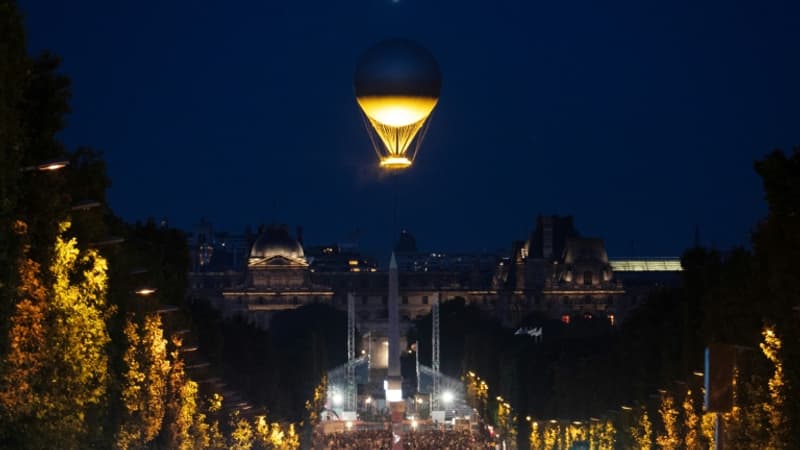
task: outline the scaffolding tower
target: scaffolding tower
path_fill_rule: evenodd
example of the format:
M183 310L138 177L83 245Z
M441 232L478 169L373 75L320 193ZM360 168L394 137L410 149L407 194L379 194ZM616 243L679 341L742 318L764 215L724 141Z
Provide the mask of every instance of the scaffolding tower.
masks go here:
M355 379L355 299L353 293L348 293L347 300L347 352L346 375L346 386L345 411L356 411L357 393Z
M431 410L436 411L440 410L440 328L439 305L439 294L437 293L434 297L432 308L432 357L433 385L431 395Z

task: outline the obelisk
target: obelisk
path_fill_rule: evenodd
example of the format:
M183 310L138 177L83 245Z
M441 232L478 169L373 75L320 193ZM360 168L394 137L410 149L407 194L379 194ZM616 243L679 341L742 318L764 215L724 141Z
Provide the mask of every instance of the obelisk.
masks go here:
M392 442L392 448L402 449L402 430L405 405L402 393L402 382L400 360L399 317L399 291L398 268L394 253L392 253L389 267L388 300L387 304L389 321L388 330L388 377L386 383L386 402L391 414L393 435Z

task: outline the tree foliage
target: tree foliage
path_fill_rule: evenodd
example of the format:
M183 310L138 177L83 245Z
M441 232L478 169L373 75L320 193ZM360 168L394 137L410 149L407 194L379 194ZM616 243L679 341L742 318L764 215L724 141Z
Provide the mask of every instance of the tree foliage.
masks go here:
M167 377L170 371L171 365L167 357L167 341L164 337L161 320L158 314L151 313L146 316L143 323L140 327L134 317L128 317L124 330L128 345L123 358L126 368L123 374L123 384L121 395L124 408L116 441L116 446L121 449L140 448L154 441L160 433L165 413L165 402L167 390Z
M49 287L45 285L38 264L27 259L20 263L20 301L11 322L8 341L12 343L11 350L5 357L2 378L3 415L11 428L4 430L4 438L29 445L76 448L85 440L99 437L95 419L104 413L107 389L110 378L107 350L110 338L105 323L114 309L106 305L107 261L93 250L80 253L74 240L62 237L70 225L66 223L60 227L61 234L56 237L52 261L48 272L52 281Z

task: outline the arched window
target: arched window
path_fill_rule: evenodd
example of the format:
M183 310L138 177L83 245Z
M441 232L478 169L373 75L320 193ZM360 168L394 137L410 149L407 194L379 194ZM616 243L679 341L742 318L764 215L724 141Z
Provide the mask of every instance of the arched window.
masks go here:
M590 271L585 271L583 277L584 285L592 285L592 272Z

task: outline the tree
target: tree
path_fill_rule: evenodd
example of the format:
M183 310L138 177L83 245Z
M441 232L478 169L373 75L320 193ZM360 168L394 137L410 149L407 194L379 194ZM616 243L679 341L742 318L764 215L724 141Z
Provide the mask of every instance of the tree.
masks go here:
M165 415L165 420L167 425L162 433L165 437L166 447L177 449L191 449L194 443L190 432L197 412L197 383L187 378L185 371L185 363L180 356L180 350L182 346L182 339L174 334L171 340L173 349L170 353L171 365L168 377L167 399Z
M652 445L652 425L649 419L646 407L640 408L637 420L633 427L631 427L630 433L634 442L635 448L641 450L649 450Z
M700 417L697 411L696 402L693 396L693 391L687 388L682 405L684 421L684 428L685 432L684 439L684 443L687 450L701 450L703 447L701 443L701 430Z
M760 275L759 300L765 324L769 326L775 336L780 336L781 343L780 350L775 349L775 359L783 364L783 374L785 385L781 388L786 399L800 399L800 329L795 308L800 307L800 273L797 269L797 262L800 257L800 147L794 149L788 156L781 151L775 151L755 163L755 170L762 178L769 214L758 226L753 236L753 247ZM800 402L788 401L780 404L778 414L785 420L784 424L773 423L774 430L785 429L785 448L800 448Z
M29 62L27 58L25 36L22 18L16 9L14 1L2 0L0 4L0 46L0 82L0 324L9 323L5 320L13 311L14 305L11 299L15 293L16 262L21 258L19 240L13 230L17 218L14 212L17 206L19 194L20 169L24 150L19 107L24 95L25 80ZM0 328L0 333L5 334L5 328Z
M656 442L663 450L674 450L678 449L681 443L679 438L678 427L678 411L675 405L674 399L671 394L667 392L663 392L661 396L661 403L659 407L659 413L663 425L664 433L657 435Z
M769 389L769 400L764 406L769 422L769 448L783 448L789 441L789 430L785 407L787 398L786 393L786 382L783 363L781 357L782 341L771 327L766 327L763 331L763 341L760 345L762 351L766 357L774 366L773 374L768 383Z
M311 399L305 402L305 407L307 415L303 430L303 437L308 446L312 444L314 431L321 421L321 414L327 400L327 375L323 375L319 383L314 389Z
M167 380L171 367L166 350L167 342L163 335L161 320L158 314L151 313L146 316L141 329L132 317L127 320L124 331L128 342L128 347L123 358L127 370L123 374L123 387L121 393L124 409L116 442L117 447L122 449L143 447L153 441L160 433L165 412Z
M19 299L16 310L12 316L8 339L10 349L3 362L2 380L0 380L0 405L2 412L0 423L8 425L1 429L0 442L7 442L14 437L13 431L25 430L24 420L35 416L39 401L37 391L44 383L45 365L48 360L46 316L48 312L47 301L48 292L41 280L41 272L39 264L26 258L19 265L19 283L17 288Z
M231 433L230 448L234 450L250 450L253 446L255 437L253 427L246 419L241 417L239 411L237 410L231 414L230 421Z
M81 254L74 239L66 239L62 237L69 227L69 223L62 223L54 245L53 258L48 273L53 282L45 289L37 265L31 261L21 262L21 300L10 331L9 342L16 343L17 348L5 356L3 378L3 398L9 401L4 406L3 416L9 418L9 424L21 424L11 438L7 431L5 436L36 447L76 448L86 441L98 439L103 430L95 426L94 420L104 414L109 373L107 349L109 338L105 323L114 310L105 304L107 261L92 249ZM20 409L5 409L15 405L13 390L19 386L29 390L31 394ZM34 364L32 358L36 358L40 361Z

